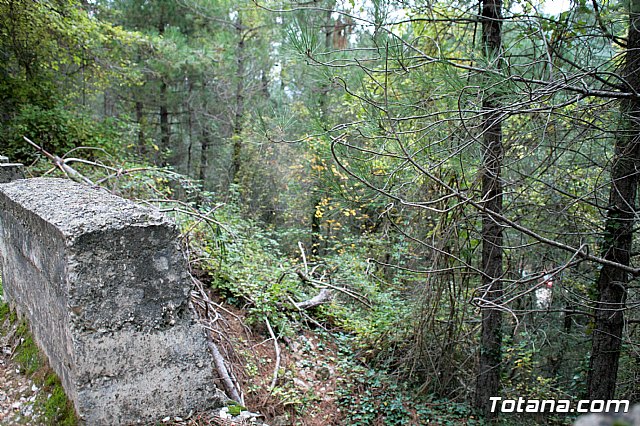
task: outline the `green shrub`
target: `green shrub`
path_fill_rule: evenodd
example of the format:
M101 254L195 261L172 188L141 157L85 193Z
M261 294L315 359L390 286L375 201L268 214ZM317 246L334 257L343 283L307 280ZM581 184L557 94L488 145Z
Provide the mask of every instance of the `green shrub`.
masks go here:
M118 135L124 132L123 124L113 119L98 120L84 112L71 110L68 106L61 104L48 108L28 104L22 106L18 113L6 123L5 131L0 138L3 148L4 154L17 161L30 162L39 155L36 149L27 144L23 139L24 135L49 152L60 156L77 147L84 146L103 149L115 155L125 153ZM93 155L101 155L100 151L92 150Z

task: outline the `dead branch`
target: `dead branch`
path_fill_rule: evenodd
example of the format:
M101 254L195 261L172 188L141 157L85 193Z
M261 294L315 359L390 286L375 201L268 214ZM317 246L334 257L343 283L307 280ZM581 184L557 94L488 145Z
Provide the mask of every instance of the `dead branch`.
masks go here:
M278 343L277 338L267 317L265 321L267 328L272 339L273 339L275 352L276 356L276 360L274 368L273 375L271 383L269 387L269 393L271 393L275 387L277 382L278 376L278 372L280 367L281 359L281 351Z
M213 357L215 366L219 374L225 390L230 398L244 406L244 401L233 381L225 365L225 361L216 344L210 339L207 342Z
M333 298L332 292L327 288L322 288L318 294L310 299L300 302L294 302L295 308L299 310L304 310L308 309L327 303L331 302Z
M326 327L322 324L307 314L305 310L303 310L299 309L299 312L301 316L302 316L308 321L312 323L317 327L325 331L328 331ZM292 299L290 295L286 295L287 299L289 300L292 305L296 306L296 302Z
M301 252L304 267L304 271L297 271L297 274L304 283L309 283L316 287L321 289L320 293L307 301L299 302L295 302L294 305L297 309L302 310L310 308L328 302L332 300L332 295L329 288L342 293L350 297L355 299L370 308L372 307L366 298L347 288L335 286L325 281L312 278L314 272L318 265L312 269L310 274L305 253L304 248L301 242L298 242L298 246Z
M305 270L305 274L308 275L309 273L307 261L306 256L302 242L298 241L298 246L301 252L301 256L303 261L303 263Z
M216 308L220 308L231 315L235 316L234 314L213 302L208 296L204 289L202 282L189 273L195 288L191 293L193 304L201 308L197 311L200 317L200 322L208 332L208 345L211 352L216 370L219 375L226 393L230 397L244 406L244 399L238 382L227 367L225 359L215 341L216 337L214 333L222 337L222 333L215 329L212 325L222 317L217 312Z
M67 176L73 180L87 184L93 186L95 185L90 179L78 172L66 163L66 160L48 152L42 147L38 145L23 135L24 140L34 147L46 157L58 168Z
M343 287L336 286L327 282L315 279L309 276L305 275L303 271L297 271L297 274L303 282L309 283L318 288L323 289L329 288L342 293L358 301L367 307L372 308L371 303L363 296L347 288Z

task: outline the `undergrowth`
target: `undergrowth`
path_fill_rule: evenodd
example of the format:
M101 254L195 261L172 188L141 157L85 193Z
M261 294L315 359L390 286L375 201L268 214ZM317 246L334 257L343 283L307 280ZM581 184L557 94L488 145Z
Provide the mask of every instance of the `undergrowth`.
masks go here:
M246 311L246 324L265 335L264 322L270 322L280 342L298 339L307 333L314 333L316 338L337 348L335 356L321 352L319 342L292 371L282 365L278 384L268 393L282 406L289 407L295 418L304 419L305 415L315 416L322 397L307 386L296 386L295 368L306 368L312 365L317 373L324 362L332 363L336 372L335 404L339 407L339 424L354 426L379 425L481 425L486 424L463 399L446 399L430 394L400 366L407 355L415 322L416 302L411 289L421 285L413 274L406 274L400 270L391 273L369 259L381 250L380 242L367 235L353 236L316 257L305 251L305 244L281 246L280 242L285 238L279 232L243 217L236 206L227 205L215 210L215 219L221 226L196 225L192 220L183 218L182 225L188 232L192 251L197 253L197 267L203 280L226 302ZM308 310L297 310L295 303L312 298L323 287L332 288L333 300ZM519 424L535 424L541 419L523 418L518 420ZM259 367L246 364L248 376L256 375ZM545 418L546 424L562 424L566 420ZM542 392L548 390L539 384L533 384ZM393 253L394 247L385 247Z
M183 229L190 229L192 249L200 254L198 265L205 275L204 279L225 302L247 310L248 324L257 326L266 320L273 324L279 337L296 339L301 330L313 331L320 341L331 342L338 347L338 356L332 359L336 369L337 388L334 396L340 410L341 424L352 426L379 425L483 425L466 404L433 399L423 395L381 359L385 357L385 342L400 340L407 334L412 305L402 298L409 281L399 273L390 281L368 259L369 253L378 242L369 240L366 236L357 237L335 250L331 250L321 259L309 259L309 252L285 253L279 244L279 235L243 218L232 205L216 210L216 220L224 224L224 228L213 232L212 228L202 225L195 227L189 222L183 224ZM296 387L283 370L282 382L272 392L284 406L291 406L302 418L318 401L318 397L310 394L310 389ZM313 297L324 284L333 289L333 301L303 312L295 310L294 303ZM313 352L305 354L311 364L322 359L329 361L331 357L322 353L319 342ZM314 284L301 279L302 275L314 278Z
M485 423L473 414L473 410L468 405L451 401L435 399L423 394L417 389L391 372L368 365L359 358L359 351L353 349L354 339L347 335L341 335L338 340L339 354L338 360L339 384L337 392L338 403L345 418L345 424L351 426L379 425L390 426L435 424L445 426L464 425L484 425Z

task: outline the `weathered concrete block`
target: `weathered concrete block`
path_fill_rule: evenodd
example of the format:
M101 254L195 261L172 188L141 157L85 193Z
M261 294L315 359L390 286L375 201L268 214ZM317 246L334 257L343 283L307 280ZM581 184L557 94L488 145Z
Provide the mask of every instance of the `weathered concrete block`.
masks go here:
M0 183L6 183L11 182L15 180L24 178L23 165L19 163L11 163L0 161ZM7 157L0 157L0 159L3 158L8 160Z
M81 417L89 425L131 424L140 421L153 421L168 415L186 415L191 411L220 406L225 396L215 387L211 360L203 328L195 323L189 304L190 283L186 271L186 263L177 245L177 232L173 223L159 212L112 195L103 190L84 186L67 180L38 178L22 180L0 185L0 248L5 296L18 311L28 317L33 332Z

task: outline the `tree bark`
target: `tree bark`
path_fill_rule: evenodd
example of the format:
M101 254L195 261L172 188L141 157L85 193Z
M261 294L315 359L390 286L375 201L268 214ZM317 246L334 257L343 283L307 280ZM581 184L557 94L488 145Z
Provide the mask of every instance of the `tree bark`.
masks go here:
M500 384L500 376L502 328L502 312L494 306L500 303L502 298L503 250L503 234L501 225L488 214L484 213L482 217L482 260L484 304L481 308L482 324L479 361L475 397L475 406L488 417L492 417L490 397L498 395ZM490 211L500 214L502 210L502 197L501 166L503 155L502 132L498 100L489 92L483 99L484 120L483 125L483 167L481 181L484 206ZM501 49L501 0L482 0L482 34L484 54L489 62L496 61L496 64L488 66L499 67L498 59Z
M622 128L616 135L614 157L611 167L611 184L608 210L604 233L603 258L627 266L630 262L634 226L637 206L638 172L640 165L640 101L636 98L622 100L621 111ZM608 400L614 398L624 325L624 314L629 278L629 274L623 270L609 265L603 265L597 281L598 299L596 306L595 319L588 379L588 398ZM629 14L629 31L623 78L636 93L640 88L640 0L631 0Z
M321 245L321 241L320 239L321 233L321 227L320 218L316 215L316 211L320 203L320 199L313 203L313 209L311 219L311 254L313 258L317 258L321 253L320 249Z
M167 103L168 105L168 86L163 76L161 77L160 88L160 104L159 108L160 124L160 146L161 150L165 150L169 148L170 144L170 132L169 113ZM160 15L158 25L158 32L160 36L163 36L166 24L165 21L165 14L164 3L160 3ZM163 159L161 164L165 165Z

